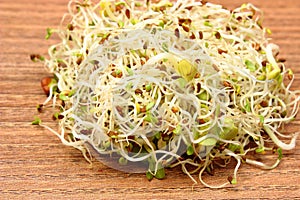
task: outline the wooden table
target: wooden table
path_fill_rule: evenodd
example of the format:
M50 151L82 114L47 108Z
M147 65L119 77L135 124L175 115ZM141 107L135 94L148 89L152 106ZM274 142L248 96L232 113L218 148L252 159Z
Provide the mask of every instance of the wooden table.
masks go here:
M45 97L40 87L40 78L48 75L41 63L34 63L30 61L29 54L34 53L47 54L47 46L55 42L44 40L46 27L56 27L60 21L61 16L67 11L67 0L0 0L0 140L0 199L96 199L176 199L256 199L260 198L267 199L300 199L300 137L296 149L290 152L284 151L285 155L279 167L271 171L265 171L245 165L239 170L238 184L222 189L208 189L199 184L192 189L192 181L177 169L168 171L166 180L154 180L149 183L143 174L128 174L111 169L97 162L91 166L85 161L80 152L70 147L65 146L47 130L30 124L36 112L35 107L38 103L43 102ZM282 51L281 56L287 59L286 65L295 71L297 78L293 89L300 89L300 1L296 0L248 0L252 3L262 8L265 12L265 25L273 30L273 41L280 45ZM242 4L244 0L216 0L212 2L223 3L226 7L233 8ZM212 183L222 181L231 170L226 170L213 177L208 176L204 178ZM298 119L289 126L289 131L299 131L300 124Z

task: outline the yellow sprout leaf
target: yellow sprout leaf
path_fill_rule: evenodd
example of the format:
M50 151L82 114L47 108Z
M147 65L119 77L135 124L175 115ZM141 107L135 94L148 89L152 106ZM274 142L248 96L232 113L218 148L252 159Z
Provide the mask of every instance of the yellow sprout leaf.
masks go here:
M179 61L177 65L176 64L175 68L180 75L185 79L188 81L192 80L197 72L197 70L195 66L190 63L190 62L185 59L184 59L180 61Z

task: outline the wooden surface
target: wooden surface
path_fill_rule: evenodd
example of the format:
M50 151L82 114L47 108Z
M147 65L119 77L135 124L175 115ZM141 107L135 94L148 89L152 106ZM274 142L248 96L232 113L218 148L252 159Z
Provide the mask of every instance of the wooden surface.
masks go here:
M0 199L126 199L238 199L255 199L259 198L268 199L300 199L300 137L296 149L285 153L283 160L279 167L271 171L264 171L245 165L239 170L238 185L216 190L208 189L199 184L192 189L192 181L177 169L167 171L168 175L165 180L155 180L148 182L143 174L128 174L111 169L97 162L91 166L85 161L80 152L70 147L65 146L50 132L42 128L30 125L33 117L36 113L35 106L46 98L40 87L40 79L48 74L40 63L32 63L29 59L29 53L37 53L46 54L48 46L56 41L44 41L46 27L56 27L67 8L67 0L0 0L0 123ZM270 27L273 32L273 41L280 45L282 51L281 56L287 59L287 66L296 71L297 80L294 89L300 89L300 0L248 0L261 8L265 11L265 20L264 25ZM231 171L226 169L213 177L204 176L211 183L217 183L224 180ZM215 0L216 4L222 2L226 7L233 8L241 4L246 0ZM288 127L290 131L299 131L300 124L298 119Z

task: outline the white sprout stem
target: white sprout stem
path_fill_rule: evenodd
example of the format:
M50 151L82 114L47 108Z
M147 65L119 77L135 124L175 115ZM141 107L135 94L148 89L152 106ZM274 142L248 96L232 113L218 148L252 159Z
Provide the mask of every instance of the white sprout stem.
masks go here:
M295 133L291 140L289 144L287 144L278 139L274 133L271 129L273 129L268 125L264 125L264 129L269 136L276 145L285 150L290 150L294 148L295 148L296 142L297 136L298 138L299 133Z
M262 162L250 159L246 158L248 159L245 159L245 162L248 164L254 165L259 167L263 169L270 170L275 168L279 165L280 161L280 159L276 159L276 160L274 164L270 166L263 163Z

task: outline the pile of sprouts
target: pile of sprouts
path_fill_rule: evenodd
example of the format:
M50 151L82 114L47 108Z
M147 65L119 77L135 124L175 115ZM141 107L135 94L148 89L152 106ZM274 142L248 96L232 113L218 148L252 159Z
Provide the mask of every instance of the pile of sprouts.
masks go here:
M48 59L38 55L30 55L33 60L38 59L43 60L52 77L42 79L42 85L48 97L43 104L38 105L39 111L52 101L54 116L60 126L56 132L38 118L33 122L48 129L59 137L64 144L81 150L87 160L93 155L113 168L133 172L145 172L148 179L165 177L165 168L181 166L184 173L197 183L193 174L198 173L200 182L209 187L222 187L229 183L233 184L237 183L237 172L242 162L266 169L272 169L278 165L282 157L282 150L289 150L295 147L297 133L285 133L283 129L284 125L294 120L299 108L299 91L290 91L294 77L293 72L285 67L283 59L278 58L279 48L276 44L271 43L268 37L270 30L262 26L262 12L250 3L231 11L219 5L194 0L164 1L121 1L103 0L97 3L73 1L69 2L69 12L64 16L59 29L47 29L46 40L54 33L60 37L60 43L50 46ZM203 172L212 173L217 166L226 167L232 159L236 160L236 167L225 183L217 186L210 185L202 179ZM254 158L252 154L268 155L268 152L277 154L273 164L267 164ZM131 164L130 168L123 167Z

